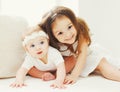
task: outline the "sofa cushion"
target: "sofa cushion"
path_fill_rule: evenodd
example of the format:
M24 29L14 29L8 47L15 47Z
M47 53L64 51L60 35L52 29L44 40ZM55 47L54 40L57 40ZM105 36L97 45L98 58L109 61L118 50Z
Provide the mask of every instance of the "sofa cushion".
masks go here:
M22 46L21 37L21 33L26 29L28 24L27 25L27 21L24 18L16 16L10 16L0 15L0 78L14 77L16 73L16 72L22 63L23 61L24 55L24 51Z

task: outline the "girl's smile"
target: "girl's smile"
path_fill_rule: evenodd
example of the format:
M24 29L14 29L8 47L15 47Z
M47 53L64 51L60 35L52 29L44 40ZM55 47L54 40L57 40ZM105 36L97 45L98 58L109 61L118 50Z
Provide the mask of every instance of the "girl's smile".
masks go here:
M74 35L71 36L71 37L64 39L67 41L71 41L74 37Z

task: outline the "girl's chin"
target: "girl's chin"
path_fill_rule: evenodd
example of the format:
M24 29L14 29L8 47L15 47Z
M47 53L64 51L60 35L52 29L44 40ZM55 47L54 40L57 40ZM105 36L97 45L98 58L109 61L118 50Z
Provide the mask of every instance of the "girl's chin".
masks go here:
M65 41L69 44L73 44L75 42L75 38L74 36L71 40L67 41Z
M73 44L75 42L65 42L65 44Z

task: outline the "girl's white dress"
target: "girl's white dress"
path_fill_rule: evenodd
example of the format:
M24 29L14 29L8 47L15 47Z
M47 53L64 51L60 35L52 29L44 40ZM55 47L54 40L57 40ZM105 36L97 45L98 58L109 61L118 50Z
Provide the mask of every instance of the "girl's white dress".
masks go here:
M120 59L115 58L111 57L106 49L102 47L98 44L96 42L94 39L93 35L92 37L91 41L92 40L91 44L88 48L88 51L86 61L85 67L83 69L80 75L80 76L85 77L86 77L95 70L98 65L99 65L100 61L104 58L110 63L118 67L119 69L120 67ZM67 56L74 55L68 50L66 51L61 52L63 56ZM73 44L73 48L76 49L78 42L76 42ZM65 46L61 46L61 50L62 48L63 50L67 48Z

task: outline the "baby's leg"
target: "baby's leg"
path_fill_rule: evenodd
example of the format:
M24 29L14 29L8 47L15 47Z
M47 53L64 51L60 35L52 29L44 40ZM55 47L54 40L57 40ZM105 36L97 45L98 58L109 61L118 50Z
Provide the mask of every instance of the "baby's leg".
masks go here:
M116 81L120 81L120 70L116 67L111 64L104 58L100 61L100 62L97 68L98 72L99 70L100 72L105 78Z
M28 73L29 75L33 77L38 78L48 81L48 80L52 80L55 79L55 75L54 75L50 72L46 71L48 72L44 71L41 71L39 70L35 67L34 67L30 69ZM45 76L46 74L46 78ZM49 75L49 79L48 77ZM44 78L45 79L43 79L43 78Z
M42 75L42 80L46 81L53 80L55 79L55 75L51 74L53 73L47 72Z

